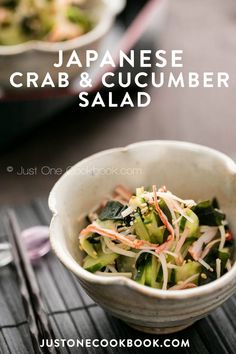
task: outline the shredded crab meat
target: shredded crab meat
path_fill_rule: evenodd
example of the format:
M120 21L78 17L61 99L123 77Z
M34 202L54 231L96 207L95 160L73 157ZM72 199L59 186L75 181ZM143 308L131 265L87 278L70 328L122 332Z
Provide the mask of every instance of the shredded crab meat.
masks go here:
M121 234L131 239L132 239L132 236L135 236L130 234L130 230L129 229L125 229L127 230L122 231Z
M107 267L110 272L117 273L118 272L114 266L115 265L108 265Z
M84 229L81 231L80 235L88 235L92 233L98 233L99 235L108 237L114 240L116 240L129 246L132 248L139 249L151 249L158 250L159 246L156 244L149 243L148 241L136 239L132 241L133 240L131 240L125 236L115 231L109 229L105 229L94 223L89 225ZM133 236L135 235L130 235Z
M163 290L167 290L168 280L168 272L166 258L164 255L165 254L159 254L159 258L162 265L163 273L163 283L162 288Z
M112 230L106 229L105 229L94 223L89 225L86 228L81 231L80 236L80 237L84 235L84 236L89 235L92 233L97 233L102 236L106 236L109 237L114 240L118 240L131 247L133 246L133 242L121 234Z
M178 217L173 223L174 224L179 223L181 221L182 217L182 215Z
M96 205L89 211L88 216L91 214L92 215L97 215L98 213L101 209L102 208L106 205L108 201L112 199L112 196L111 195L107 195L107 196L103 198L103 199L100 203Z
M123 211L122 212L121 214L123 218L124 218L133 213L134 212L134 208L130 206L128 208Z
M170 235L165 243L164 243L156 248L155 251L157 253L162 253L166 250L171 247L173 241L173 237Z
M197 261L201 256L202 254L204 244L206 244L210 242L215 236L217 232L217 227L215 228L211 227L213 228L211 228L198 238L198 240L194 242L192 246L189 247L189 252L193 258L193 259Z
M120 185L116 187L114 191L116 195L117 194L120 197L125 201L128 202L132 196L132 194L128 189L121 185Z
M220 278L221 274L221 261L218 257L216 260L216 269L217 279Z
M121 244L121 246L116 245L112 240L106 237L104 237L104 241L108 249L114 253L121 254L119 255L124 255L124 256L133 258L136 257L136 253L128 250L123 249Z
M178 258L178 254L175 253L167 250L166 250L164 251L163 252L163 253L171 256L175 258Z
M158 192L167 192L167 189L165 185L161 187L158 189Z
M175 253L178 254L179 254L180 251L189 234L189 229L186 227L183 232L177 244L176 243Z
M203 233L208 232L210 230L217 230L217 228L218 227L214 226L201 225L200 228L200 232Z
M181 290L195 288L197 287L197 285L193 283L183 283L178 285L168 288L170 289L168 290Z
M159 247L159 252L160 252L166 249L171 244L175 237L175 235L174 230L172 226L169 222L166 216L160 207L158 203L157 194L157 189L155 185L153 185L153 190L154 202L155 208L161 220L167 229L170 233L170 235L167 241Z
M199 257L198 261L200 264L208 270L212 272L214 271L212 267L206 262L202 259L200 258Z
M176 197L177 198L173 198L173 194L172 194L169 192L156 192L157 197L158 197L164 200L166 203L167 205L167 202L171 203L172 205L171 209L174 211L178 212L179 214L185 218L190 222L193 223L193 220L187 215L186 214L183 209L179 204L178 202L185 202L180 199ZM153 198L155 194L154 193L149 193L148 199ZM189 206L189 204L183 203L185 205L189 208L193 206L193 205ZM195 205L196 203L193 204ZM180 200L177 200L178 199Z
M123 233L126 237L127 238L131 240L132 241L134 241L136 239L136 235L131 234L125 235L127 234ZM132 230L129 231L132 232Z
M224 247L226 239L225 227L222 225L219 226L219 227L221 238L220 244L219 246L219 250L222 250Z
M232 267L230 259L228 259L226 263L226 267L227 271L231 270Z
M204 259L208 254L213 246L221 241L221 239L219 238L217 239L216 239L208 243L204 249L202 253L202 258Z
M197 273L193 275L188 278L184 281L180 282L174 286L170 287L169 290L180 290L190 288L196 287L196 284L193 283L193 281L197 280L200 274L201 273Z
M182 203L188 207L189 208L190 208L196 205L196 202L193 200L185 200L180 198L173 194L169 191L161 191L159 188L159 191L157 193L158 196L162 198L164 196L162 195L167 196L172 199L180 203ZM150 199L149 200L153 198L153 192L146 192L141 195L141 196L146 199Z
M173 194L169 191L167 191L167 194L171 196L172 198L178 202L183 204L190 208L196 205L196 202L194 200L190 199L184 199L180 198Z
M177 203L174 199L173 202L173 204L176 211L183 217L191 223L194 223L193 219L187 215L183 209L179 206L178 201Z
M177 256L176 259L176 264L179 265L179 266L183 264L184 260L184 258L182 254L181 253L181 249L184 244L189 233L189 229L187 228L185 228L180 238L176 244L174 251Z
M107 247L105 242L105 238L101 238L101 245L103 253L108 254L114 253L113 252L112 250Z
M174 228L176 239L177 242L179 238L179 224L177 223L177 219L176 215L174 211L174 205L173 200L168 199L163 196L163 198L162 198L166 204L171 214L172 219L172 223L174 226ZM167 193L162 193L165 194Z

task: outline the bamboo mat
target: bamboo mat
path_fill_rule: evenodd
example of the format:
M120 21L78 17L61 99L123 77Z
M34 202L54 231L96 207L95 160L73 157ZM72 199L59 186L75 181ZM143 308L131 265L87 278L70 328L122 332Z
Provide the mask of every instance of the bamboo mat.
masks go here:
M81 287L75 276L65 269L52 253L41 259L39 264L33 269L41 294L41 298L47 315L53 338L74 339L92 339L96 338L101 339L124 339L129 338L134 339L157 338L157 336L140 333L132 329L125 324L106 313L88 297ZM24 309L16 272L13 265L0 269L0 353L14 353L31 354L36 352L32 342L28 320ZM161 341L167 338L189 339L190 348L181 348L181 353L236 353L236 295L205 319L201 320L191 327L179 333L159 337ZM34 200L31 205L19 206L14 209L20 229L40 224L48 226L51 216L45 199ZM152 352L150 348L96 348L75 348L61 347L58 351L62 353L111 353L115 352L120 353L143 353ZM7 232L4 228L4 210L0 215L0 240L7 239ZM171 351L166 348L157 348L158 352L165 353ZM34 301L31 305L34 307Z
M13 265L11 265L0 269L0 353L17 353L22 354L34 352L29 330L28 324L25 312L23 308L23 304L18 285L17 275ZM3 224L4 215L3 211L0 215L0 242L5 241L8 239L6 231Z

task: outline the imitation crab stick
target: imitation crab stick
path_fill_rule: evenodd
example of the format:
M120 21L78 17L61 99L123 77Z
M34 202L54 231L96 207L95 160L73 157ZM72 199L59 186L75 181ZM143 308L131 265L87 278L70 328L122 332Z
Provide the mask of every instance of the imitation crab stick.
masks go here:
M144 240L134 239L133 241L131 240L127 237L115 231L103 228L95 224L91 224L81 231L80 235L88 235L92 233L96 233L102 236L108 237L114 240L120 241L122 243L126 244L126 245L136 249L141 249L145 248L145 245L149 249L158 249L158 245L154 244L151 243ZM131 235L134 236L135 238L135 235Z

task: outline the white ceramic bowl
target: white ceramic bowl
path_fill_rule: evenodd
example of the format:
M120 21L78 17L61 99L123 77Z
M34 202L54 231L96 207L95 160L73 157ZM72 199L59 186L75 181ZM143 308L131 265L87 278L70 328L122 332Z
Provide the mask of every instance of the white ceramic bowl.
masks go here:
M72 66L69 68L64 67L56 69L53 64L58 61L58 50L60 49L64 51L65 64L68 60L73 49L78 51L82 64L85 60L85 54L87 49L93 49L98 50L100 44L105 35L108 33L114 21L115 17L123 8L126 2L125 0L94 0L94 8L91 15L95 20L96 24L92 30L85 34L77 38L69 40L63 42L51 43L44 41L30 41L15 45L7 46L0 46L0 87L6 89L12 88L9 82L10 75L15 72L22 72L24 76L21 82L24 83L27 81L23 81L26 72L35 72L39 74L39 78L44 78L47 71L49 71L54 82L57 83L57 76L59 71L66 71L69 75L71 81L77 76L81 70L77 66Z
M170 141L148 141L131 145L127 147L108 150L94 155L79 162L56 183L49 197L49 205L54 215L51 222L50 233L52 247L58 257L67 268L76 274L87 293L100 305L115 316L125 321L132 326L145 332L160 333L169 333L183 329L206 315L222 303L233 294L236 288L236 263L228 273L210 284L187 290L165 291L147 287L120 276L109 278L92 274L82 268L81 264L83 255L78 246L78 236L81 226L78 218L96 204L118 184L124 184L133 191L136 186L157 184L159 186L165 184L170 190L184 198L203 199L217 197L222 208L226 213L234 235L236 235L236 165L229 157L212 149L202 146L189 143Z

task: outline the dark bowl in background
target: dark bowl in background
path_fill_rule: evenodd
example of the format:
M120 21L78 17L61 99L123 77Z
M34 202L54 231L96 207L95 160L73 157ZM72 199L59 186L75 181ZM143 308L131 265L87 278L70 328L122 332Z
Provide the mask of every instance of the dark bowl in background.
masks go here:
M56 116L59 112L75 103L76 99L75 95L69 92L65 92L53 89L47 97L44 90L40 94L40 91L33 93L32 98L30 91L22 94L18 97L11 93L2 97L0 95L0 110L1 124L0 145L0 149L8 147L14 142L16 138L23 137L32 132L34 128L43 123ZM109 43L117 43L117 39L123 35L130 24L139 12L148 1L149 0L141 0L138 2L133 2L127 1L126 7L118 17L114 26L104 42L104 47L108 46ZM154 42L149 33L145 38L141 38L137 45L139 49L152 47Z

